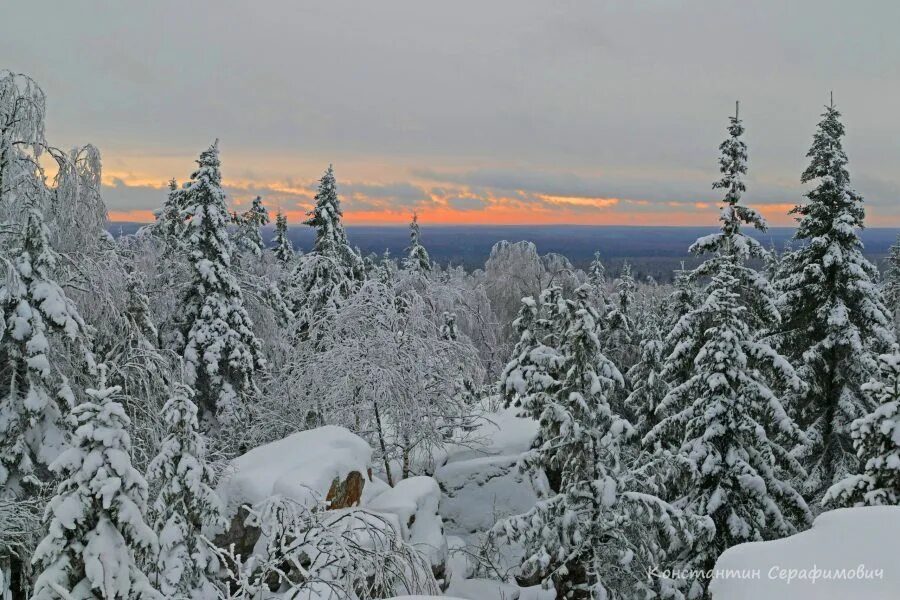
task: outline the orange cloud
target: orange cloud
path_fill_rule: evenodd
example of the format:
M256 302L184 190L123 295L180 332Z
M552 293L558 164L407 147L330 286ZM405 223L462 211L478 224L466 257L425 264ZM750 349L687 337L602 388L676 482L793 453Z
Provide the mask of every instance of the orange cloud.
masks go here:
M155 221L155 216L153 212L148 210L141 210L119 211L112 210L108 212L109 220L113 222L130 222L147 223Z
M562 224L706 226L718 224L718 203L703 201L672 201L656 202L640 198L595 197L559 195L521 190L502 191L489 188L472 188L462 183L417 181L387 172L388 181L403 181L402 185L377 182L381 178L373 176L351 182L339 180L339 191L344 201L345 221L350 224L407 224L414 209L423 222L450 224ZM291 223L301 223L313 203L315 179L295 180L280 178L228 177L227 172L223 182L233 207L242 211L256 195L262 195L270 211L283 210ZM164 203L167 178L146 173L136 173L123 169L110 169L104 172L103 184L117 189L142 187L150 191L150 202ZM109 216L112 221L151 222L155 217L146 203L138 208L110 207ZM787 214L794 204L755 204L773 226L792 225L795 220ZM391 196L390 189L404 187L406 197ZM422 193L416 197L416 188Z

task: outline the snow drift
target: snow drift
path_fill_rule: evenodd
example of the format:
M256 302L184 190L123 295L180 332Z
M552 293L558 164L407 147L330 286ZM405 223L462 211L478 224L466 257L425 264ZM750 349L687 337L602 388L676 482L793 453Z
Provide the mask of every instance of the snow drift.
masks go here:
M716 563L716 576L710 584L711 597L715 600L842 600L848 599L895 600L900 597L900 563L897 550L900 537L900 507L883 506L833 510L819 516L810 530L779 540L742 544L725 551Z

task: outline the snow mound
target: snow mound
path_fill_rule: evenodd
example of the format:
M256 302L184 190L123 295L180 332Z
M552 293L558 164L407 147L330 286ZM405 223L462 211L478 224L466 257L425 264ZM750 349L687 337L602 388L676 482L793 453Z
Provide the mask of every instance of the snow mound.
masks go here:
M742 544L725 551L716 563L716 574L709 587L713 600L844 600L851 598L871 600L895 600L900 598L900 563L898 559L898 542L900 538L900 507L885 506L833 510L818 516L810 530L780 540Z
M536 503L537 497L529 479L520 473L516 466L520 455L506 456L490 456L451 463L437 470L435 476L444 492L442 512L447 521L449 532L463 536L474 533L488 531L499 518L526 512Z
M448 531L465 539L471 534L488 531L498 518L526 512L538 500L530 481L518 472L516 465L522 454L530 448L537 433L538 425L535 420L517 416L519 409L509 408L489 415L479 427L476 437L482 442L476 448L452 448L444 465L434 472L444 494L441 510L447 524Z
M519 600L521 592L517 586L502 582L484 579L468 579L453 582L448 590L448 593L469 600Z
M438 510L442 492L433 477L419 476L399 481L394 488L388 488L373 499L366 506L369 510L397 515L402 528L404 537L424 555L428 557L433 568L442 570L447 561L448 549L443 529L443 522Z
M335 479L343 481L351 472L357 472L366 480L372 453L370 446L361 438L342 427L326 426L295 433L284 438L256 448L230 462L224 473L217 490L226 507L226 514L232 514L243 504L253 504L277 494L307 505L324 500Z

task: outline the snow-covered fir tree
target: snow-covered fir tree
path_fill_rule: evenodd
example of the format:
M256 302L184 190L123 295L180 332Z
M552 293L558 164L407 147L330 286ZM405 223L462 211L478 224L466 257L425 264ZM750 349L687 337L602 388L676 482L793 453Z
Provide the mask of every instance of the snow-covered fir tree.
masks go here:
M66 294L54 277L58 259L49 242L49 234L40 209L29 202L24 224L16 227L19 231L9 257L2 261L4 279L0 287L0 322L3 328L0 338L0 361L3 365L3 376L0 384L0 496L17 497L27 490L22 489L46 479L46 468L65 446L65 428L62 421L73 398L66 382L59 378L58 365L54 363L65 339L80 351L89 370L93 369L93 358L87 346L86 326L74 303Z
M404 268L422 273L426 273L432 270L431 259L426 249L421 242L421 234L417 214L413 213L412 219L409 225L410 233L410 244L407 250L407 255L403 262Z
M361 275L362 262L360 257L348 243L342 220L343 214L338 194L333 165L329 166L319 183L315 199L316 204L304 224L314 228L316 233L313 250L318 254L338 258L349 271L349 275L358 279Z
M135 341L137 345L145 347L150 346L155 346L159 336L158 330L152 319L149 299L143 291L135 271L130 269L126 274L126 280L127 296L125 308L126 318L131 322L133 330L141 335L142 339Z
M691 274L694 280L706 280L702 302L682 317L668 337L674 350L666 359L663 374L686 372L687 379L671 388L656 411L666 416L644 438L645 445L658 447L658 456L674 456L668 495L673 502L692 514L709 517L714 525L714 537L675 560L680 568L709 570L724 550L739 543L784 537L803 529L811 522L811 514L801 494L791 484L792 478L804 476L802 467L789 453L801 432L782 406L779 396L780 390L799 390L803 386L789 363L760 337L766 326L779 321L773 291L766 278L745 263L750 257L763 257L764 251L758 242L740 231L743 224L765 230L765 222L761 214L741 203L748 152L742 138L744 128L737 114L729 120L729 137L721 145L720 169L723 176L713 187L726 190L720 214L721 231L698 239L690 250L697 254L713 254ZM701 597L707 582L699 578L693 581L689 597Z
M317 320L332 317L342 301L349 297L365 277L365 269L361 257L348 243L342 220L342 214L333 167L329 166L319 183L315 198L316 204L304 224L315 228L315 240L312 252L304 255L298 265L294 276L290 296L298 337L306 339L309 330Z
M526 298L519 324L524 343L533 349L515 357L505 373L504 382L508 392L513 390L523 411L540 422L539 433L532 450L524 455L519 465L538 483L540 499L529 512L500 521L492 532L522 544L524 552L519 575L521 581L554 586L558 599L629 598L652 594L654 586L664 587L668 597L679 597L670 582L630 576L631 570L647 573L647 569L658 565L670 550L689 547L693 538L678 510L654 496L635 491L621 460L621 447L634 432L629 423L612 412L607 397L620 377L611 362L603 356L597 333L596 312L588 303L589 285L576 290L574 300L563 299L558 288L546 290L541 297L541 307L551 321L545 326L554 333L541 336L550 346L531 339L535 303Z
M625 406L631 416L637 433L641 436L645 435L652 427L656 425L661 415L656 414L657 408L668 393L669 387L662 373L664 367L663 362L663 352L664 344L656 328L651 328L640 342L640 357L637 363L628 370L626 377L631 384L631 391L625 400Z
M157 544L156 535L146 523L147 483L130 462L129 420L116 397L120 390L117 386L106 387L105 367L101 366L98 389L87 389L88 400L74 408L70 417L72 432L71 446L53 462L52 469L62 480L47 507L48 532L36 549L33 561L40 572L35 582L33 600L101 599L106 600L144 600L161 598L140 566L141 557L154 554Z
M254 393L254 377L264 366L260 342L254 335L252 322L244 307L242 292L231 269L232 244L227 231L228 217L221 180L218 144L216 143L199 155L198 168L191 176L190 184L183 189L185 213L189 216L186 244L193 270L192 282L184 300L185 319L183 325L185 344L183 352L186 382L195 390L198 405L205 418L230 421L240 417L246 399Z
M276 216L274 232L274 244L273 253L278 260L285 264L290 263L294 257L294 249L292 244L288 235L288 225L287 216L279 210Z
M636 284L632 274L631 264L624 262L621 273L615 282L616 294L612 301L612 305L606 316L606 347L611 359L624 369L630 368L637 360L634 337L635 331L634 316Z
M696 284L690 276L690 271L685 268L684 261L674 273L672 291L665 301L664 320L663 324L667 330L673 326L688 312L697 304L698 292Z
M588 270L588 283L591 287L592 293L592 300L598 312L600 318L598 325L604 328L605 318L609 308L607 304L606 290L607 282L605 265L603 264L600 252L596 251L590 264Z
M168 401L163 409L163 418L167 425L167 433L161 444L159 453L149 465L147 479L160 490L152 507L154 527L159 539L159 553L151 580L166 597L185 597L206 598L215 597L215 580L210 549L198 536L204 528L224 527L223 508L220 499L211 487L213 473L206 461L206 443L199 429L196 406L191 399L193 392L184 384L176 384Z
M877 408L871 413L853 422L851 432L856 451L862 467L859 472L849 476L829 489L823 503L837 506L886 505L900 505L900 351L895 345L892 352L878 356L880 374L876 379L864 385L863 390Z
M885 276L884 294L888 310L893 314L895 326L895 334L900 335L900 235L897 240L891 247L887 261L888 264Z
M184 235L187 225L183 202L182 190L178 185L175 179L170 179L167 197L162 208L156 211L156 221L152 227L153 233L161 238L166 248L169 253L183 245Z
M861 388L877 370L875 355L888 350L893 340L892 323L877 285L879 275L876 267L864 257L857 231L863 226L864 214L861 196L851 188L846 156L841 143L845 131L834 103L826 107L807 155L811 161L800 179L803 183L816 182L816 186L806 194L807 202L790 211L798 216L799 223L795 238L803 244L784 257L777 286L780 292L779 305L783 319L776 338L782 350L809 387L790 401L790 410L810 438L802 457L810 475L804 488L809 498L818 498L828 487L858 468L849 430L852 422L872 409Z
M267 209L262 205L262 197L258 196L253 199L250 209L237 216L237 243L238 249L257 257L261 256L265 249L265 245L262 237L261 228L268 224L270 219Z
M560 287L551 287L542 292L537 302L531 297L523 298L520 313L514 324L520 336L512 357L501 374L499 388L507 406L517 406L522 408L522 412L536 419L540 417L546 404L552 402L551 389L561 376L565 363L560 347L576 305L574 301L564 298ZM605 393L621 390L624 385L624 380L616 365L602 353L597 352L593 366L605 387ZM578 291L578 307L586 313L595 328L593 334L597 335L596 325L597 313L586 301L590 290L582 286ZM558 470L549 466L559 461L548 460L545 473L549 480L551 489L558 490Z

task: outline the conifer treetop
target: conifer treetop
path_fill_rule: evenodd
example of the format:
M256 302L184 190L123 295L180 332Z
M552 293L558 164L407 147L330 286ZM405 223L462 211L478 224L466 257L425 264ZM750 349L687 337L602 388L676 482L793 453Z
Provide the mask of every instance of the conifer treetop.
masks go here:
M315 199L316 204L304 224L315 228L316 232L315 251L322 254L340 254L342 246L347 246L347 241L342 222L343 215L337 190L333 165L329 165L319 184Z
M407 249L407 257L404 263L407 268L423 272L427 272L431 270L431 260L427 251L421 242L421 234L417 216L414 211L409 227L410 231L410 245Z
M716 253L735 256L742 260L752 257L761 257L765 255L765 251L757 241L741 233L741 225L746 224L764 232L768 228L763 216L754 209L742 204L742 197L747 188L744 179L748 169L748 155L746 143L743 141L744 127L739 117L738 104L736 104L735 116L729 118L728 138L720 144L719 170L723 176L712 184L713 189L723 189L725 192L719 218L721 225L719 233L699 238L691 247L690 251L697 254Z

